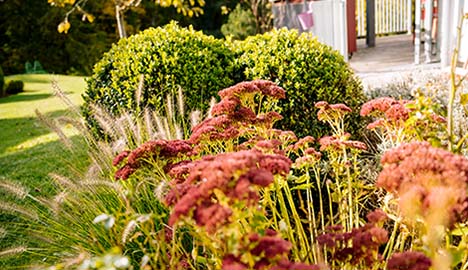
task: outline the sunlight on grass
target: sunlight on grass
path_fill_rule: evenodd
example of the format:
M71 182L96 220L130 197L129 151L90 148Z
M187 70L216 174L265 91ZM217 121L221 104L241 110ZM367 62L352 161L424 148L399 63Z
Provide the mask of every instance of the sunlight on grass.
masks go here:
M67 171L70 164L74 164L78 167L88 165L71 160L76 157L67 153L66 148L57 135L38 120L35 111L36 109L48 119L55 119L59 117L77 117L70 113L70 108L59 98L55 96L51 81L56 80L59 86L77 107L82 103L82 94L85 88L85 77L44 74L22 74L22 75L5 76L6 81L15 80L23 80L25 87L22 93L5 97L0 99L0 178L5 178L24 183L32 187L38 187L49 182L48 174L52 172ZM66 125L61 127L68 138L76 137L77 133L73 127ZM82 143L80 139L75 139L75 143Z
M55 97L52 87L52 81L56 80L60 86L76 106L81 105L83 101L81 95L84 91L85 87L85 77L44 74L34 74L32 75L20 75L6 76L6 82L13 80L22 80L25 85L23 93L6 97L0 99L0 119L14 118L35 116L34 110L37 109L42 113L46 113L68 109L66 105L57 97Z
M13 152L23 151L34 147L40 144L51 142L59 140L59 136L55 133L49 133L36 137L32 138L21 143L17 145L10 147L7 148L4 153L0 153L0 156ZM64 133L67 137L69 137L80 134L74 128L70 127L66 127L62 129Z

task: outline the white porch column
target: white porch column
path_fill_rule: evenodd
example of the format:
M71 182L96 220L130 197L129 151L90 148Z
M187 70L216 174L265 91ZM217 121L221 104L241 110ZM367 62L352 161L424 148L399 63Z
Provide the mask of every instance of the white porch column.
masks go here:
M424 26L425 30L424 39L425 63L429 63L433 60L431 58L432 44L432 35L433 13L434 4L433 6L433 0L426 0L425 3L425 11Z
M451 16L453 8L453 1L440 1L440 15L439 17L441 21L441 27L439 33L441 36L440 57L441 59L441 67L444 68L450 65L451 45L451 41L450 43L451 37Z
M412 0L407 0L407 33L408 35L412 34Z
M416 64L420 64L420 54L421 34L421 0L416 0L415 3L415 36L414 43L415 41L414 52L414 63Z

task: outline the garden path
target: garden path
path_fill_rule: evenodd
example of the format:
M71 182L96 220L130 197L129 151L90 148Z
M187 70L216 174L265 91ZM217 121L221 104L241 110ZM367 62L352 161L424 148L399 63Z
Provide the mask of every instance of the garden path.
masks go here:
M358 50L353 55L349 61L351 67L362 81L365 89L371 86L382 86L392 81L401 79L404 76L412 72L419 71L423 72L429 70L440 69L440 65L438 62L427 64L414 65L414 48L412 35L399 35L376 38L376 47L367 47L365 43L365 39L358 39ZM424 63L424 53L421 51L421 63ZM422 43L421 50L424 48Z

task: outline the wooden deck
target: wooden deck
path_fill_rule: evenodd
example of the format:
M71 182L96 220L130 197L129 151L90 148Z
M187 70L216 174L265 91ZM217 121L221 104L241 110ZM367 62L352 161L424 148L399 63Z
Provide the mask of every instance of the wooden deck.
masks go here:
M380 37L376 38L376 47L366 47L364 39L358 39L358 50L353 55L349 61L350 66L363 81L364 86L371 84L383 84L395 77L400 77L404 74L407 74L414 71L431 69L440 69L440 64L436 61L429 64L414 64L414 50L413 39L411 35L396 35L394 36ZM421 50L420 57L421 56L420 62L424 63L424 54ZM422 51L424 46L421 44ZM437 59L437 56L432 57Z

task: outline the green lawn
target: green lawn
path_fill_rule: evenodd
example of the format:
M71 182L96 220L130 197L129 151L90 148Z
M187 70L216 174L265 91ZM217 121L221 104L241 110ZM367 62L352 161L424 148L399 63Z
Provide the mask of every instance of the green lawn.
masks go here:
M54 118L61 117L71 117L70 109L61 99L55 96L52 86L52 80L56 80L61 88L78 107L82 102L81 95L85 88L84 77L43 74L21 75L7 76L5 81L14 80L22 80L25 84L25 92L0 99L0 178L4 178L19 182L30 188L32 192L39 192L45 195L49 194L51 186L47 176L51 172L72 176L75 169L82 169L87 163L84 151L80 153L72 153L64 147L63 143L58 140L58 136L37 119L35 112L36 109L46 116ZM64 131L75 143L79 143L79 139L74 130L71 126L64 126Z
M23 93L0 98L0 179L7 179L27 187L31 194L36 197L49 197L55 194L55 187L48 175L52 172L69 177L73 177L84 172L89 163L84 143L78 133L70 124L61 126L63 131L71 140L74 147L70 151L57 136L38 119L34 110L38 110L49 119L56 119L60 117L78 117L63 100L55 96L51 81L57 81L59 86L77 107L83 102L81 95L84 91L85 85L84 77L43 74L34 75L23 75L7 76L5 81L16 80L22 80L25 85ZM15 257L6 257L0 263L0 269L23 269L23 265L34 263L29 257L23 257L19 259ZM0 238L0 251L15 246L22 246L27 240L16 236L15 232L11 232ZM17 222L14 216L0 213L0 228L4 225ZM16 198L0 192L1 201L8 201ZM21 225L17 228L21 228L26 225Z

